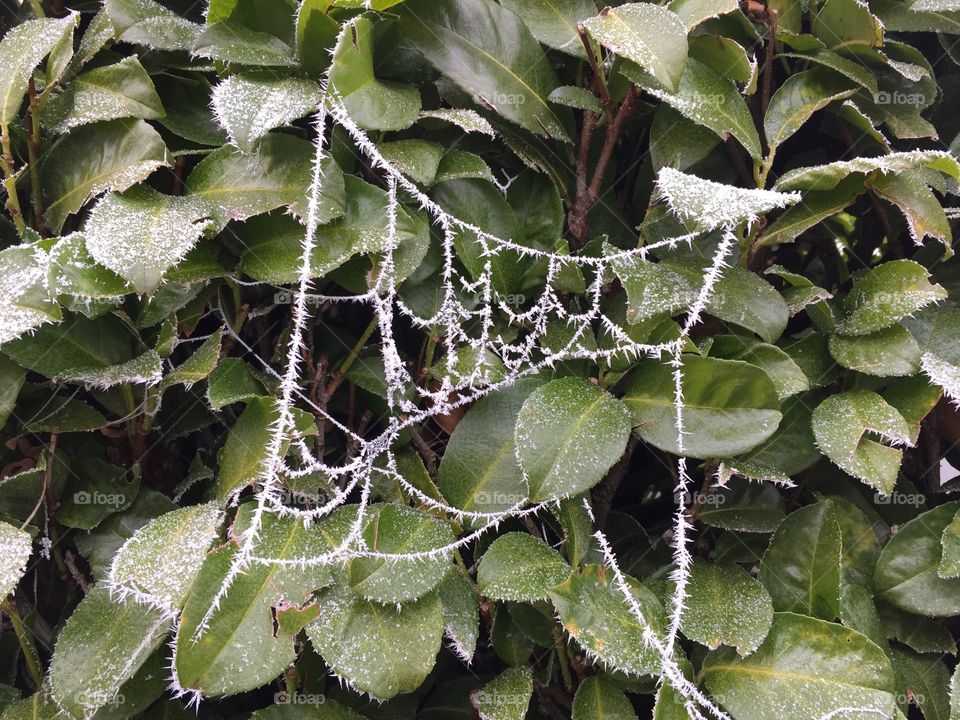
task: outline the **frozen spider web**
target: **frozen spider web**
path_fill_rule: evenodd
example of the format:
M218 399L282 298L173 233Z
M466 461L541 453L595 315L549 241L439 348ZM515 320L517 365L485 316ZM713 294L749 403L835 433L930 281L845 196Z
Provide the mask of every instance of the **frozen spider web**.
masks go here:
M613 250L600 257L552 253L498 237L444 211L380 153L376 145L355 122L334 90L325 88L316 115L317 136L298 279L292 292L292 327L281 372L273 371L279 379L278 412L255 491L250 524L237 539L239 550L193 639L203 636L236 578L253 564L274 564L301 568L340 564L354 558L373 558L401 564L448 558L505 520L538 513L550 503L522 501L501 512L470 511L444 504L415 487L398 471L393 449L402 431L438 415L444 415L564 361L580 359L602 362L616 358L662 358L674 368L676 432L681 453L684 435L682 351L692 328L698 323L737 243L736 229L774 208L798 201L798 194L734 188L664 168L657 179L660 194L693 231L631 250ZM387 187L387 210L382 262L370 291L344 297L312 293L311 257L317 244L316 219L325 178L322 167L328 124L340 125ZM374 313L379 333L390 414L381 433L372 439L360 436L301 392L301 365L311 306L320 302L364 304ZM635 342L626 328L601 310L602 289L616 268L646 259L652 251L690 243L706 231L722 232L694 300L681 323L679 337L662 343ZM729 716L687 678L675 660L675 646L684 608L692 558L687 544L691 527L684 503L691 481L684 456L677 459L678 501L672 531L675 585L666 632L659 635L645 620L603 532L594 535L616 588L643 631L644 642L662 658L660 678L682 696L689 717L729 720ZM362 533L377 475L396 481L413 501L476 528L449 545L421 552L389 553L367 547ZM399 295L396 259L401 201L419 206L442 236L442 297L433 316L421 316ZM258 537L266 515L295 518L309 525L328 516L358 493L359 507L341 544L323 553L307 557L268 558L257 553ZM446 367L435 383L423 387L404 363L394 335L395 322L400 318L417 329L442 328ZM506 257L532 258L546 265L544 288L526 310L515 309L494 291L494 260ZM294 423L294 407L301 403L347 437L355 450L342 465L329 465L316 455ZM318 473L331 479L331 489L309 509L288 504L287 481ZM562 271L574 266L587 278L585 310L572 310L556 286ZM471 279L457 267L455 250L460 234L479 245L482 266ZM559 348L544 343L550 323L565 323L570 335ZM604 349L585 341L597 329L614 340ZM489 357L497 357L505 370L492 374ZM498 321L518 331L507 336L498 328Z

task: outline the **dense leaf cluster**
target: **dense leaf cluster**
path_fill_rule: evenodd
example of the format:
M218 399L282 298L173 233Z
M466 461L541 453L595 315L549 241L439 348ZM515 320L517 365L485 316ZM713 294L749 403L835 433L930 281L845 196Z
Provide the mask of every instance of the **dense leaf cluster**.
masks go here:
M951 230L960 189L960 5L954 0L672 0L665 4L553 0L208 0L32 0L0 12L0 149L4 210L0 218L0 594L0 720L182 718L192 702L204 718L614 719L960 720L960 684L954 672L960 612L960 279Z

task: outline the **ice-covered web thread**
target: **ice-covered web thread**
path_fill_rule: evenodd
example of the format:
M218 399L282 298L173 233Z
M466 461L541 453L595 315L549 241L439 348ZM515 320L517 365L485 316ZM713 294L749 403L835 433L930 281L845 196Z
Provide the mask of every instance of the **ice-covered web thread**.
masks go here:
M536 514L549 503L519 502L504 511L484 512L451 507L416 488L398 471L393 447L401 432L434 416L449 413L562 361L584 359L600 363L617 358L661 358L672 365L675 383L674 405L678 445L682 452L684 435L682 350L691 331L701 317L737 243L736 229L767 211L797 201L798 195L733 188L664 168L658 176L658 188L670 208L696 230L635 249L609 251L601 257L569 255L546 251L493 235L446 212L387 160L352 118L334 91L325 89L316 117L317 136L298 280L293 292L292 326L282 370L277 374L264 361L264 368L279 377L278 412L254 496L255 503L249 524L238 539L239 549L224 580L193 638L202 637L237 576L253 563L302 567L338 564L360 557L403 563L452 558L452 554L507 519ZM311 257L317 244L316 219L324 180L322 164L328 122L343 128L386 186L387 208L380 264L369 292L344 297L312 294ZM379 332L390 414L381 433L372 439L361 437L302 393L299 386L305 335L313 302L354 302L370 306ZM646 260L652 251L688 244L703 233L719 230L721 237L676 339L661 343L635 342L624 327L601 310L602 288L615 271ZM686 588L692 560L686 543L690 527L684 502L691 482L684 457L678 458L678 504L673 531L675 588L665 637L658 636L646 622L601 531L595 537L627 606L644 631L644 642L661 656L661 678L683 697L691 717L711 716L728 720L728 716L687 679L674 659L674 648L686 599ZM378 474L396 481L415 502L459 520L469 520L475 529L447 546L411 553L389 553L367 548L362 533L371 499L373 478ZM429 317L420 316L398 293L396 257L400 242L398 224L403 203L421 209L442 235L442 294L437 311ZM340 545L316 556L276 558L257 554L257 541L266 514L294 518L309 524L329 515L358 492L358 508ZM393 331L399 316L414 327L443 336L446 366L432 385L422 387L403 360ZM510 263L528 259L546 266L543 290L526 309L515 309L495 291L494 260L506 258ZM294 405L300 401L347 437L355 450L344 464L331 466L316 456L294 424ZM285 503L285 481L316 473L329 477L331 490L312 507L299 507ZM572 309L556 286L562 272L572 267L585 277L584 307ZM482 267L470 279L455 263L457 240L476 243ZM557 347L544 343L550 323L566 323L568 334ZM595 329L611 338L604 348L588 342ZM517 332L507 335L496 327L498 320ZM497 357L503 368L494 373L490 358Z

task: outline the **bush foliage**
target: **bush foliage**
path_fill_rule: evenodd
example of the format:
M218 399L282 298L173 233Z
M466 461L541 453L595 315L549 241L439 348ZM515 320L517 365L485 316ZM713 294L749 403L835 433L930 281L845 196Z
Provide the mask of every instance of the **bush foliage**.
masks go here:
M212 0L33 0L2 10L0 121L4 199L0 257L0 577L3 598L1 720L169 718L226 718L609 719L960 720L960 686L953 675L960 610L960 421L960 287L951 229L959 193L960 7L955 0L681 0L601 6L590 0Z

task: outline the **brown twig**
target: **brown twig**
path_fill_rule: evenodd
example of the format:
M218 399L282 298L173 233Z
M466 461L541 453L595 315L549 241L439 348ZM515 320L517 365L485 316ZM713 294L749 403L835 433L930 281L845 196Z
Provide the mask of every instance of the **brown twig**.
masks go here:
M761 119L765 116L770 100L772 89L772 78L773 62L776 50L777 21L778 15L777 10L767 7L768 39L766 50L764 74L761 99Z
M415 448L420 455L423 461L431 480L436 481L438 464L438 457L420 433L414 427L410 426L407 430Z

